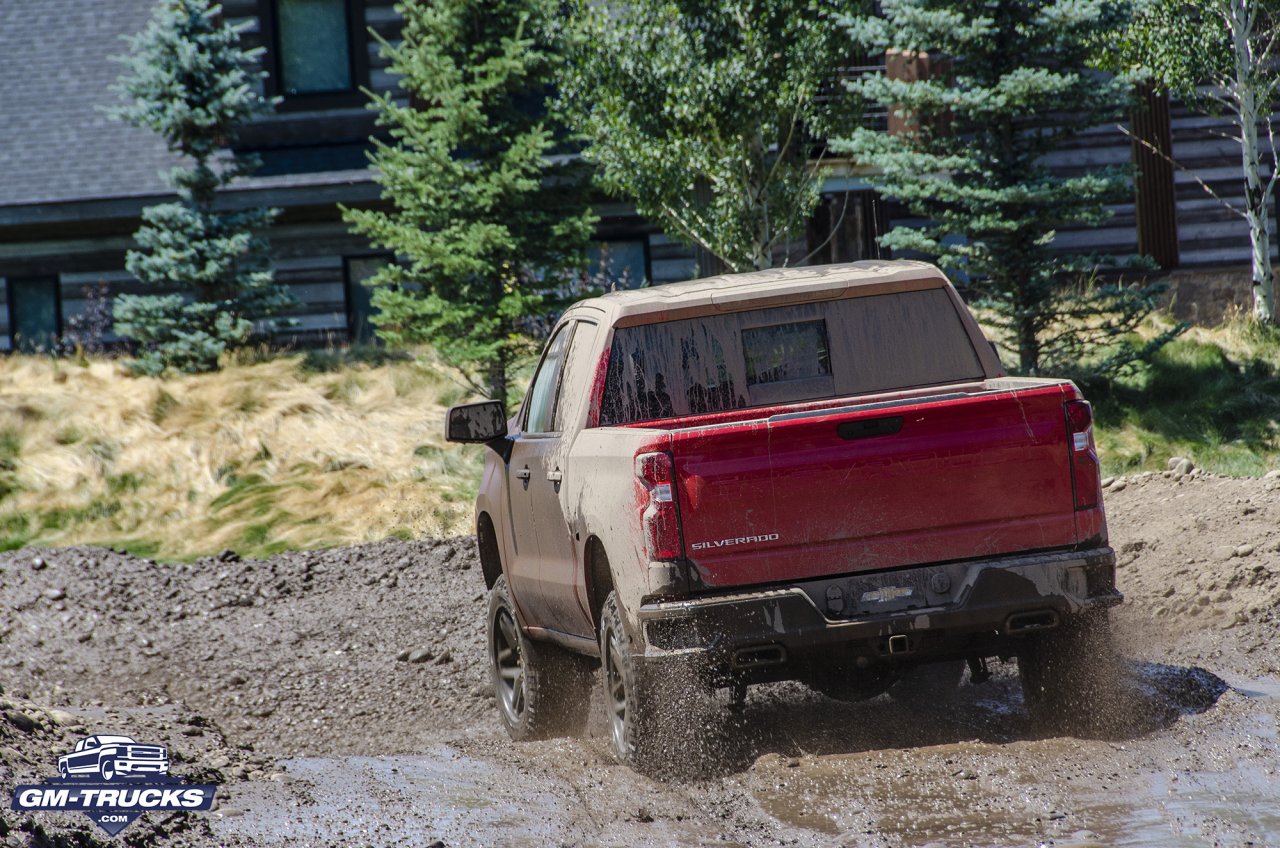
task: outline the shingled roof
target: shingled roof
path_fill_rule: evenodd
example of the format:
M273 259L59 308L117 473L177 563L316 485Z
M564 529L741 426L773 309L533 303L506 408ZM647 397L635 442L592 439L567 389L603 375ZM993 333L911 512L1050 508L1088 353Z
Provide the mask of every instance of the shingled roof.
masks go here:
M121 101L111 90L123 67L111 58L127 51L123 36L143 29L153 7L151 0L8 0L0 4L0 146L0 206L89 199L144 196L168 193L168 187L160 175L176 162L160 138L149 131L130 127L110 118L105 109Z
M149 0L0 0L0 208L43 206L72 201L141 198L172 194L162 175L180 161L152 131L132 127L110 117L107 110L121 103L121 95L112 90L124 67L112 58L128 51L124 37L143 30L156 3ZM240 190L266 189L354 187L374 194L370 169L257 177L237 183Z

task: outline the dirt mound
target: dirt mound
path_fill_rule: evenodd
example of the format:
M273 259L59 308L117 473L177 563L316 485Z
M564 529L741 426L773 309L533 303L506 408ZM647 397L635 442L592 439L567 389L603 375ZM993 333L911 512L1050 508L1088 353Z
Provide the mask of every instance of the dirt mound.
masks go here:
M390 542L322 551L285 553L264 561L240 559L232 552L186 564L161 564L98 548L29 550L0 556L0 578L11 614L0 625L0 683L17 678L46 703L186 704L215 717L240 740L284 754L383 753L417 751L428 733L488 714L489 694L482 650L484 586L474 559L474 540L464 538L450 541Z
M1112 482L1105 494L1111 537L1118 554L1117 582L1128 598L1123 613L1132 635L1150 645L1152 632L1177 635L1200 634L1192 660L1223 651L1222 631L1236 631L1231 642L1241 644L1246 654L1257 654L1245 663L1250 674L1274 674L1280 659L1261 649L1271 644L1280 622L1280 478L1226 478L1194 472L1190 474L1144 473Z

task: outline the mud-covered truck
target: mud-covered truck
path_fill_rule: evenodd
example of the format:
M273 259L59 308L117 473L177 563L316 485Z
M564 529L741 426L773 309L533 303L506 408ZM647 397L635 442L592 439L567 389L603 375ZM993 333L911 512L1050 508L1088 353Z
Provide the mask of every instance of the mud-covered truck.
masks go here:
M880 694L928 663L982 680L990 658L1017 659L1028 709L1043 716L1092 708L1082 685L1096 650L1105 650L1106 609L1120 602L1108 540L1090 407L1070 380L1010 377L956 291L941 272L925 262L891 261L763 271L606 294L573 305L554 326L521 407L510 419L498 401L455 406L446 414L447 439L489 445L476 507L476 531L484 578L489 588L488 643L499 713L512 738L529 739L571 730L586 720L592 676L598 669L617 758L638 766L681 753L662 749L679 725L697 724L695 701L719 689L740 702L749 684L795 678L832 697L850 699Z

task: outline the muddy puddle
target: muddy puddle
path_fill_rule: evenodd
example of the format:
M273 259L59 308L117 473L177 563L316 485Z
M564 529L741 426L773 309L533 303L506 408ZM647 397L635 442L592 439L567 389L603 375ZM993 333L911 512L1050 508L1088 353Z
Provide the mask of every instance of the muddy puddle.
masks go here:
M651 845L925 846L1011 846L1181 848L1221 845L1280 845L1280 746L1277 741L1280 681L1270 678L1226 682L1200 669L1135 663L1129 685L1149 702L1128 706L1163 719L1159 726L1139 725L1102 739L1038 736L1028 728L1014 682L1006 679L967 691L949 705L904 706L887 699L836 708L828 724L809 722L809 737L778 733L778 724L824 705L781 697L754 702L739 730L753 739L748 763L704 782L678 785L656 783L609 763L602 740L592 738L517 745L485 733L462 735L413 756L290 759L283 761L288 781L245 784L224 806L214 830L256 844L338 844L432 846ZM845 733L844 744L814 745L821 734Z

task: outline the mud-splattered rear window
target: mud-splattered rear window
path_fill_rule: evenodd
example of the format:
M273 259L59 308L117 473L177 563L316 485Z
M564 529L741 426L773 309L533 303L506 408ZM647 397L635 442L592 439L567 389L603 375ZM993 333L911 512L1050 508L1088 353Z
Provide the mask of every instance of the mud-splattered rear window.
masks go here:
M954 304L944 289L931 289L724 314L622 328L615 331L600 420L606 426L752 407L982 379L983 369Z

